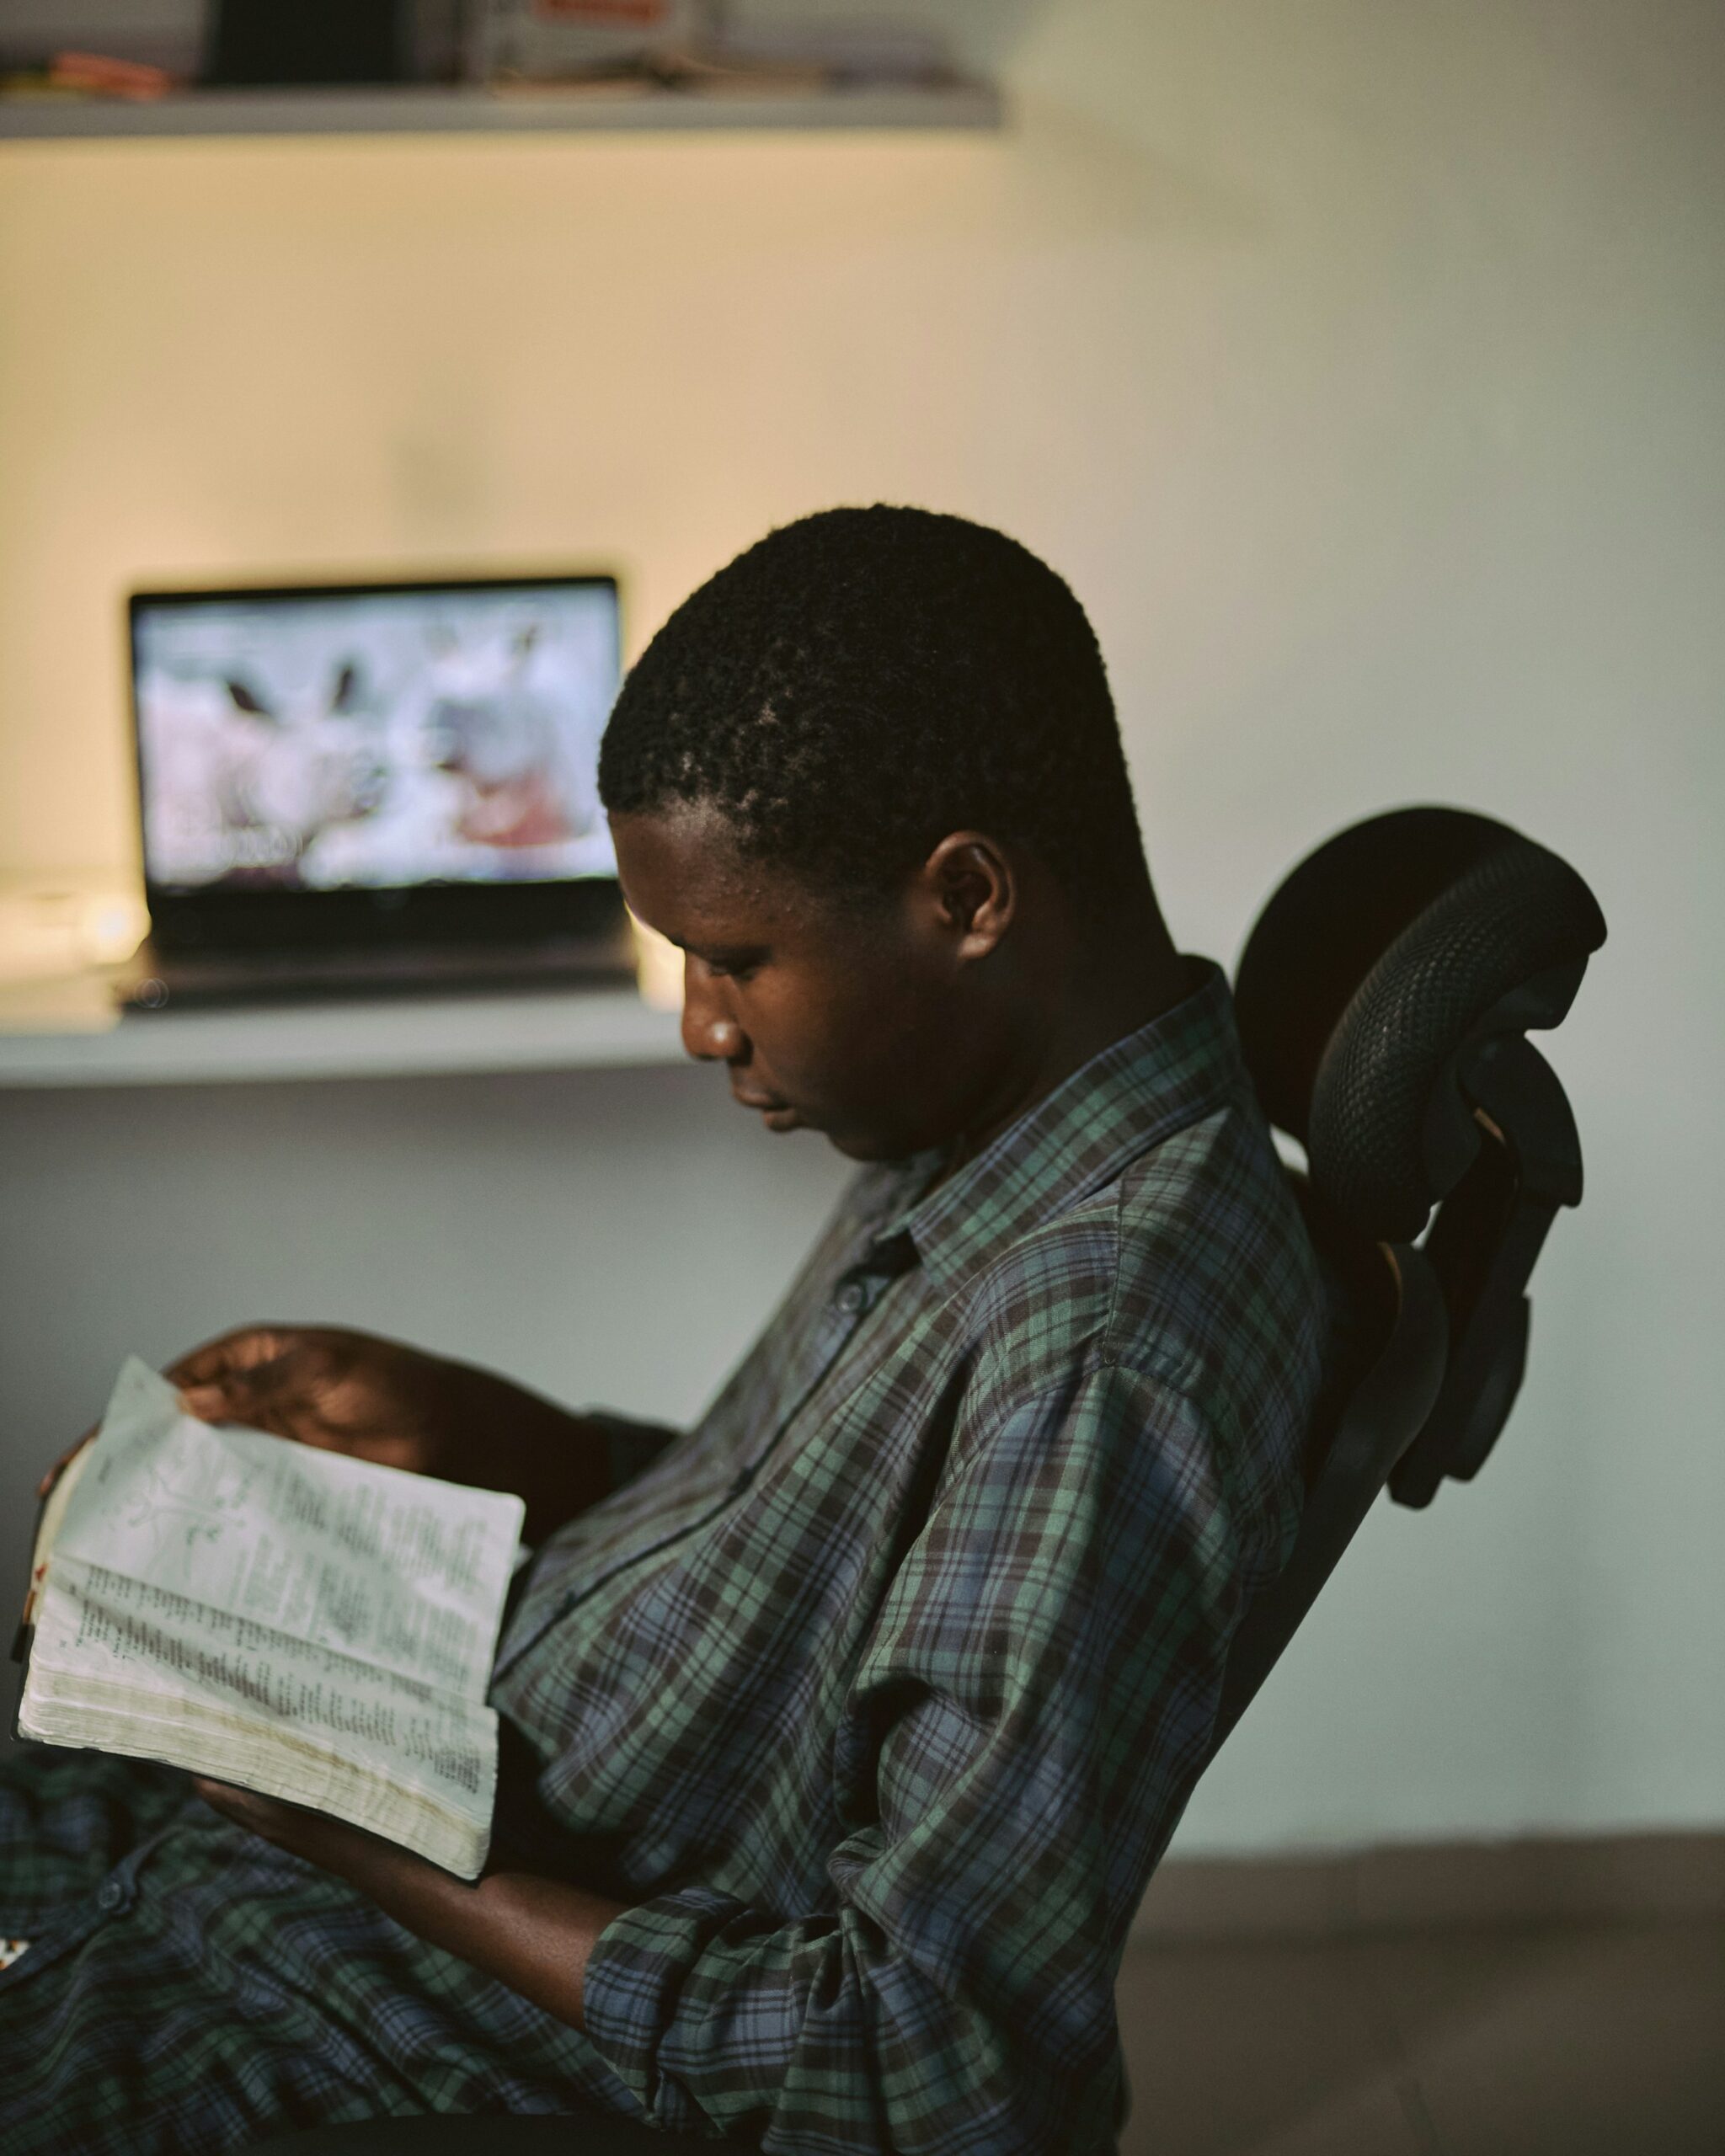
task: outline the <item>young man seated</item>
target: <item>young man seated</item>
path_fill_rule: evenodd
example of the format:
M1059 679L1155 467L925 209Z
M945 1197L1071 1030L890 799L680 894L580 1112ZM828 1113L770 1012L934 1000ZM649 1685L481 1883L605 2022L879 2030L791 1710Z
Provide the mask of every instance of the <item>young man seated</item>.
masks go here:
M491 1693L506 1737L493 1866L476 1886L320 1816L131 1764L46 1750L15 1759L0 1785L0 1929L31 1942L0 1980L0 2142L9 2153L225 2151L297 2124L432 2111L607 2112L781 2151L1081 2153L1111 2147L1122 2083L1113 1987L1130 1919L1202 1763L1231 1633L1291 1544L1324 1318L1317 1271L1241 1060L1221 973L1174 951L1151 893L1103 666L1082 609L1054 573L1000 533L920 511L875 507L810 516L751 547L678 609L629 676L605 739L601 776L630 905L686 953L685 1041L772 1130L814 1129L862 1167L785 1302L697 1427L684 1433L561 1410L492 1375L355 1332L275 1326L229 1334L173 1370L196 1412L526 1496L535 1552L507 1614Z

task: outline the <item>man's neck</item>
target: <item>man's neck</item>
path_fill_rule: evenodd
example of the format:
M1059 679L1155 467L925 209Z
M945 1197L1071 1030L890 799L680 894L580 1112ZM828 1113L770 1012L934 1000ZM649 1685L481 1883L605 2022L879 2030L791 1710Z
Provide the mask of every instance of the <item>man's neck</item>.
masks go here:
M1123 948L1104 957L1092 944L1070 953L1058 993L1050 995L1046 1023L1028 1032L1021 1055L980 1106L968 1129L959 1135L935 1181L942 1182L985 1149L993 1139L1106 1048L1155 1021L1191 993L1190 971L1156 914L1140 935L1123 937Z

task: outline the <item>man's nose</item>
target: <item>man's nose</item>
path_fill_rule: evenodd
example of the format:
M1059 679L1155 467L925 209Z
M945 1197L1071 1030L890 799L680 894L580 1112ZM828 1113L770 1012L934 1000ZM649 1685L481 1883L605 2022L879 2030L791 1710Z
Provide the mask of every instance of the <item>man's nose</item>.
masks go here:
M686 1053L695 1059L738 1062L744 1057L746 1043L743 1030L726 1008L711 979L692 957L686 958L681 1036Z

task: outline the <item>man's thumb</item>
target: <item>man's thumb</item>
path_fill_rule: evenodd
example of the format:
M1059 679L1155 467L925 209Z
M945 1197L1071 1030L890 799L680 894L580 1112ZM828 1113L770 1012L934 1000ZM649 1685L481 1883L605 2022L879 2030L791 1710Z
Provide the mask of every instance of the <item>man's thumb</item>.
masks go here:
M210 1422L244 1421L254 1390L244 1378L237 1374L222 1380L182 1387L179 1396L186 1412L195 1417Z

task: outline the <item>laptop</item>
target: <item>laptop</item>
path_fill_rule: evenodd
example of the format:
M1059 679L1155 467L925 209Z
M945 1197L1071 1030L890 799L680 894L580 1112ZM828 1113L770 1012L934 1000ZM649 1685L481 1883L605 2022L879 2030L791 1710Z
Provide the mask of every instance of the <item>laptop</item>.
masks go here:
M551 988L630 978L633 955L596 783L598 744L619 683L618 587L603 574L133 593L129 600L132 703L149 937L120 980L119 994L134 1009L443 990Z

